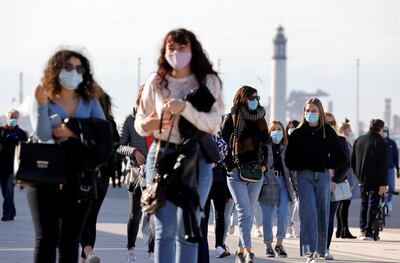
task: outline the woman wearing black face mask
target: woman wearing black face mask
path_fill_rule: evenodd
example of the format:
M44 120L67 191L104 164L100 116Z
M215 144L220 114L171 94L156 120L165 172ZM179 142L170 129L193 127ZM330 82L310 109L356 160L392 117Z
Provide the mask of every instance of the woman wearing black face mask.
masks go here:
M93 118L105 120L105 115L99 103L93 96L98 92L99 88L93 77L89 60L79 52L62 49L51 57L45 70L41 85L36 88L35 93L37 108L31 117L35 133L42 142L52 140L66 144L80 145L77 137L61 120L72 117L80 119ZM36 240L34 263L56 263L56 251L58 247L59 262L78 263L79 240L85 220L92 204L91 200L78 200L74 184L79 172L76 163L70 163L65 170L67 182L61 189L58 185L41 185L29 186L27 192L29 204L35 228ZM57 122L52 121L49 117L58 114ZM80 155L80 148L74 151L74 155Z
M262 174L267 168L268 150L266 146L268 142L268 127L265 118L266 111L259 103L259 98L257 94L257 90L248 86L243 86L237 91L233 101L233 107L230 114L227 115L222 126L222 135L224 139L228 144L228 154L224 161L228 171L228 186L233 197L238 215L238 222L240 231L239 236L238 248L236 256L236 262L253 262L255 256L251 251L251 231L255 209L262 186ZM259 173L261 177L251 180L243 176L246 168L251 165L253 170L260 169Z

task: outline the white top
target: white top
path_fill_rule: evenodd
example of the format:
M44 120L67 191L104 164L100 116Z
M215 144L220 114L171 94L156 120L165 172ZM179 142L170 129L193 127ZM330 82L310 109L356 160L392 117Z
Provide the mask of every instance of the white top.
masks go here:
M135 128L138 133L143 136L147 136L153 134L156 139L167 140L169 129L163 129L160 135L159 130L146 133L142 127L143 120L151 114L155 107L158 117L160 118L163 108L165 100L170 98L183 99L190 91L199 87L197 80L193 74L185 78L178 79L168 75L166 77L168 84L167 88L161 88L156 84L157 80L157 76L154 72L146 82L143 91L135 122ZM212 134L216 133L219 130L222 119L223 110L222 89L217 76L211 74L207 75L205 84L213 95L216 101L212 107L210 112L198 112L188 101L186 107L181 114L185 118L200 130ZM179 143L181 139L178 126L179 117L178 115L175 119L171 135L170 142L175 143Z

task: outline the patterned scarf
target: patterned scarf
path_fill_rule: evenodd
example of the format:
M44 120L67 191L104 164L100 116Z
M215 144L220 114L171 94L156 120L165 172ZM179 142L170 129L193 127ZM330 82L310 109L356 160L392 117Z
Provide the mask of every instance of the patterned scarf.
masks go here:
M260 161L260 145L254 145L254 142L258 141L260 143L268 143L268 127L265 119L264 118L266 111L263 107L259 106L254 112L249 112L246 107L241 107L236 113L233 108L231 112L234 124L233 137L231 142L233 147L233 155L236 163L240 163L252 161ZM242 134L246 126L246 121L257 122L258 130L253 134Z

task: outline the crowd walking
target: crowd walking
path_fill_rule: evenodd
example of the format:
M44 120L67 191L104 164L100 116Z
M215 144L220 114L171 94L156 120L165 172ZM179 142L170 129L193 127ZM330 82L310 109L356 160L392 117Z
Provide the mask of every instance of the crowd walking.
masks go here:
M223 258L232 256L232 263L255 263L257 258L292 257L285 248L285 239L299 237L299 253L306 263L316 263L322 260L334 260L331 250L332 238L355 239L357 234L349 232L349 206L356 201L361 203L359 226L361 240L377 240L374 226L380 203L385 203L388 214L393 211L392 199L395 192L395 179L400 177L398 148L384 122L375 118L371 120L368 133L355 138L349 120L337 121L333 113L325 112L321 99L313 97L306 100L297 120L268 120L268 112L258 90L248 85L242 85L237 89L231 104L223 105L223 84L196 35L187 29L179 28L166 33L158 53L157 68L137 90L136 100L123 122L120 132L113 114L112 92L100 86L94 77L91 62L86 54L75 50L62 48L51 56L44 70L42 78L34 93L35 100L30 117L34 131L29 135L18 126L19 112L13 108L7 114L6 124L0 128L0 178L3 200L2 220L12 222L18 214L14 202L14 188L19 176L36 172L40 177L18 182L25 187L35 232L34 263L98 263L103 262L96 252L96 223L110 183L115 186L115 178L120 178L122 165L125 170L129 204L127 211L125 263L137 262L136 252L138 233L142 229L146 243L147 263L209 263L210 257ZM265 245L265 254L255 256L251 235L258 206L255 230ZM42 161L29 154L27 148L37 151L50 145L52 150ZM235 230L235 224L238 230L237 248L229 248L226 241ZM208 224L213 213L215 240L208 240ZM27 160L34 164L27 170L21 169ZM209 247L215 248L215 254L209 254ZM275 221L277 228L275 234L272 228ZM131 92L134 101L136 89Z

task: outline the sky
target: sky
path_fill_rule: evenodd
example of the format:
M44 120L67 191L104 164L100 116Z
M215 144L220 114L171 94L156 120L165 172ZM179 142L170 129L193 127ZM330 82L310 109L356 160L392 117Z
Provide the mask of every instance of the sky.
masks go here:
M144 82L149 75L156 70L156 62L164 36L173 28L184 27L194 32L207 52L216 69L219 59L226 111L230 109L235 91L242 85L249 85L258 89L263 104L267 104L271 89L271 63L273 48L272 40L279 25L283 25L287 39L287 94L294 90L313 92L320 89L330 94L329 98L321 98L326 107L329 101L333 101L333 112L339 121L347 117L354 121L356 109L356 59L360 58L360 119L365 122L372 118L383 118L384 98L392 98L392 112L400 114L400 1L392 0L305 0L255 1L217 0L187 1L79 0L62 1L56 0L0 0L0 114L19 104L12 98L18 98L18 72L24 72L24 96L32 96L34 89L40 82L44 67L52 54L61 47L71 47L83 50L92 62L95 80L112 96L116 118L121 121L130 111L135 100L138 81ZM141 57L141 74L138 80L138 57Z

